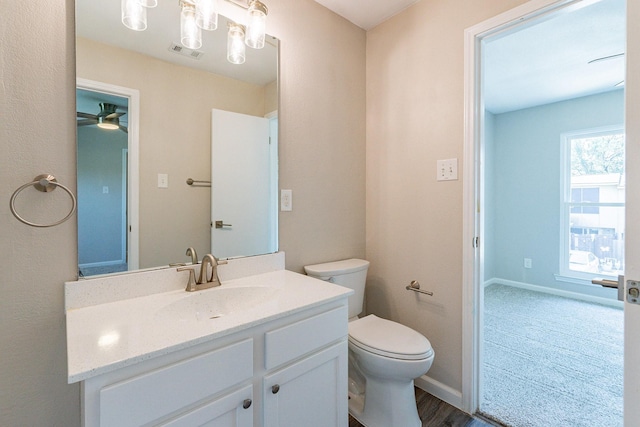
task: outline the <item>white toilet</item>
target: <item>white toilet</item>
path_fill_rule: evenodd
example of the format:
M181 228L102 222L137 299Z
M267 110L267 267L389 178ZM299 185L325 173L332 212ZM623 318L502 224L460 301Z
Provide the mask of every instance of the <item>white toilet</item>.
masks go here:
M417 410L414 391L414 379L424 374L429 370L434 358L434 352L428 339L414 330L398 323L371 315L359 319L357 315L362 312L367 271L369 264L368 260L350 259L341 261L305 266L307 275L353 289L355 293L349 297L349 336L348 340L349 354L349 413L362 424L368 427L420 427L421 423Z

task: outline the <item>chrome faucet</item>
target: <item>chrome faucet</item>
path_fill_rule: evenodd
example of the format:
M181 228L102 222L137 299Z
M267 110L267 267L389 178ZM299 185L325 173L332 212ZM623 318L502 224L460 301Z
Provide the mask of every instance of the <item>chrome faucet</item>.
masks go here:
M186 251L186 255L191 257L193 265L198 264L198 258L196 250L192 247L188 247Z
M219 286L221 285L217 270L218 265L228 264L226 260L221 261L210 254L208 254L203 257L200 268L200 272L197 282L196 280L194 267L189 266L177 268L177 271L189 271L189 277L187 286L185 290L189 292L206 289ZM208 266L211 266L211 275L208 274Z

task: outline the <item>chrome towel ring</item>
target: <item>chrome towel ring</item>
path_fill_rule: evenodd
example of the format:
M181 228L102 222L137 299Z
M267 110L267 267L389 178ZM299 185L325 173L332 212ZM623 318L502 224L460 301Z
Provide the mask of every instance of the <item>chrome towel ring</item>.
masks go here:
M52 175L48 174L42 174L35 177L33 181L25 184L18 188L12 195L10 201L10 209L13 215L22 223L35 227L50 227L58 225L66 221L72 216L76 209L77 203L76 198L72 192L65 186L57 182L56 178ZM50 192L54 190L58 187L62 188L70 197L72 201L72 207L69 213L65 217L58 221L48 224L40 224L28 221L18 214L15 207L15 199L20 192L29 186L33 186L37 190L43 192Z

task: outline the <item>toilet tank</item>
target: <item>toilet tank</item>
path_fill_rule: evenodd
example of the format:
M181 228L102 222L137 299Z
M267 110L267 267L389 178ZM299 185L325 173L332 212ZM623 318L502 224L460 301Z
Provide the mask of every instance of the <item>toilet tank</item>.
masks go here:
M347 259L333 262L304 266L307 275L355 290L354 294L350 296L348 300L349 318L356 316L363 311L364 290L369 262L365 260L357 259Z

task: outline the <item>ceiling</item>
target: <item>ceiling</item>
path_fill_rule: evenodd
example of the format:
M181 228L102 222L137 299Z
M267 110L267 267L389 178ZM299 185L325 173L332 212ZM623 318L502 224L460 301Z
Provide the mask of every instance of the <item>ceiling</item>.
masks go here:
M624 80L625 67L624 56L619 56L613 59L589 63L595 59L625 52L625 0L602 0L570 12L560 13L519 31L500 35L483 45L483 92L486 109L496 114L613 90L622 86L615 86ZM420 0L314 0L367 31Z
M134 31L127 28L121 23L120 1L76 0L76 32L78 36L152 56L167 62L202 70L263 86L277 79L277 62L278 40L272 37L267 37L264 49L246 49L246 63L239 65L230 64L226 59L227 39L227 19L223 16L219 17L218 28L214 31L202 31L203 47L197 51L204 53L198 60L189 55L192 51L186 48L182 49L182 54L176 53L169 48L173 45L180 46L180 7L177 0L159 1L157 6L147 10L148 28L144 31ZM222 0L224 14L235 19L239 13L244 16L245 10ZM265 68L264 64L272 64Z
M484 64L483 76L485 108L495 114L617 89L616 85L624 80L625 56L591 63L595 59L625 53L625 0L602 0L593 4L565 13L561 13L518 31L497 36L483 45ZM222 17L217 31L203 33L203 57L199 61L170 52L171 43L179 43L179 6L171 2L159 2L158 6L148 11L149 28L142 33L126 29L120 22L120 2L97 2L93 0L77 0L77 35L151 55L163 60L202 69L258 84L265 84L275 79L277 69L262 70L257 64L263 62L257 56L277 53L277 40L272 38L266 49L260 50L247 49L247 62L239 66L226 62L226 25ZM420 0L314 0L367 31L414 4Z
M420 0L318 0L314 0L318 3L322 5L348 20L364 30L368 30L374 27L395 15Z

